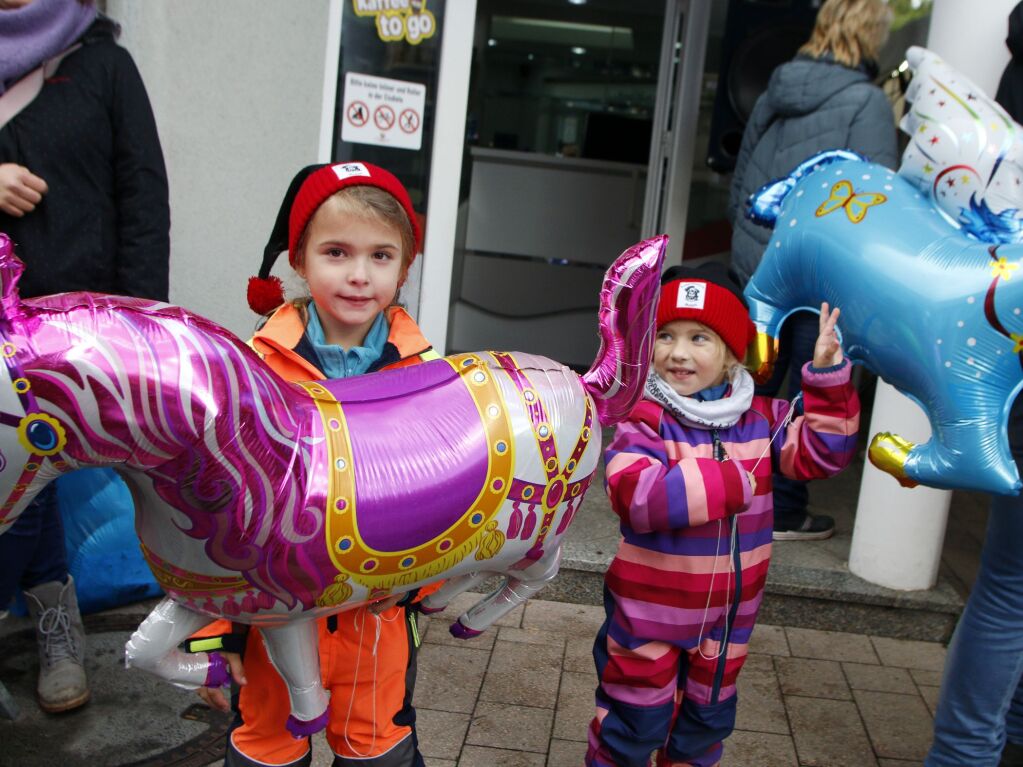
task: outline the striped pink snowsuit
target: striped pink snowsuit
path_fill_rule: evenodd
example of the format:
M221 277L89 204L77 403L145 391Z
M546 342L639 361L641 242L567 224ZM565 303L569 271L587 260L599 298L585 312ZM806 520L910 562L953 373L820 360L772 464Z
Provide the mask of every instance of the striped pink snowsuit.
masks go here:
M587 766L647 765L651 752L659 748L658 764L709 767L720 763L724 740L735 726L736 678L744 662L766 579L772 540L772 464L792 478L806 480L831 476L849 464L855 454L860 405L850 380L851 365L847 362L836 368L803 371L804 410L771 445L762 463L772 433L788 414L789 402L757 395L734 426L712 431L682 426L672 414L648 399L640 402L606 449L607 488L612 506L621 519L623 540L605 578L606 619L593 648L598 672L597 713L590 727ZM748 472L754 471L756 490L752 493Z

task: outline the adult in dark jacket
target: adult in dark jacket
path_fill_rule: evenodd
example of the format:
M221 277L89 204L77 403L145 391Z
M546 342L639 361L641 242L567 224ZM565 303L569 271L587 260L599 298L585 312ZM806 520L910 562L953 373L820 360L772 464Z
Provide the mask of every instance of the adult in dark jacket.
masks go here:
M1001 77L996 95L996 101L1019 123L1023 118L1023 1L1011 11L1008 20L1008 35L1006 39L1006 44L1011 54L1011 59Z
M933 744L925 760L926 767L949 767L967 764L978 767L1023 767L1023 544L1023 496L992 496L979 571L950 643L935 716ZM1023 121L1023 2L1010 11L1006 43L1013 57L1002 74L996 100L1018 124ZM1008 436L1018 470L1023 474L1023 396L1017 396L1009 413Z
M767 91L758 98L743 137L731 187L729 215L733 228L731 270L744 286L758 266L772 232L745 218L745 201L763 185L785 175L810 156L826 149L852 149L883 165L894 168L897 162L896 132L892 110L882 91L871 82L876 73L876 59L889 29L891 14L883 0L827 0L819 11L811 37L793 60L778 67L772 74ZM807 514L808 492L805 484L774 475L775 540L826 538L833 534L834 522L830 517ZM819 325L816 316L801 312L786 320L780 341L779 357L772 380L759 388L758 393L777 396L785 375L789 373L788 398L798 394L802 365L811 359Z
M168 295L169 249L169 218L167 178L153 115L141 78L129 54L114 43L119 28L87 2L75 0L0 0L0 104L21 103L21 109L0 126L0 230L8 234L27 269L19 284L23 298L80 289L166 300ZM42 708L53 713L82 706L90 697L83 666L84 638L73 582L67 568L63 531L54 485L49 485L0 539L0 610L21 587L37 625L41 670L36 692ZM42 88L25 103L25 85L35 78Z

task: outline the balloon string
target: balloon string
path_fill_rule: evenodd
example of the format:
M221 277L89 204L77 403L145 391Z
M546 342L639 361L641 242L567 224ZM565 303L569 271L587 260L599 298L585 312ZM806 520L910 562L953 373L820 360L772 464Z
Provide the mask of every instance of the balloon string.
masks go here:
M785 417L775 430L764 450L757 459L749 473L754 473L760 463L770 450L773 443L780 433L791 424L795 416L797 403L802 399L802 392L798 392L789 403L789 408Z
M368 751L363 753L353 746L349 738L349 727L357 690L359 673L361 662L365 623L365 617L369 610L365 606L356 611L353 617L353 626L359 630L359 644L356 654L356 662L349 703L344 726L344 736L345 742L352 754L359 758L367 758L374 752L377 731L376 724L376 698L375 689L377 674L377 646L379 641L381 628L379 616L373 615L376 619L375 628L376 634L372 650L373 662L373 677L371 681L374 691L371 695L372 701L372 727L373 735Z

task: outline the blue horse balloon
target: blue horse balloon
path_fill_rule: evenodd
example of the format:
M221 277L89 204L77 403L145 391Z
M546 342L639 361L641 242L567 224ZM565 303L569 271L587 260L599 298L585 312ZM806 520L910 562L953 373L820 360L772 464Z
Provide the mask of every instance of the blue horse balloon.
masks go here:
M748 362L760 378L768 374L775 358L780 327L787 316L799 309L817 310L823 300L842 309L840 329L846 353L920 404L929 417L934 436L926 444L916 445L887 432L874 436L869 451L871 461L906 485L972 489L1001 494L1018 494L1022 485L1009 449L1006 428L1009 406L1023 384L1023 273L1019 269L1023 245L986 243L938 210L931 196L893 171L865 161L850 152L836 151L810 158L785 179L766 186L750 200L750 216L775 229L761 263L745 291L759 335Z

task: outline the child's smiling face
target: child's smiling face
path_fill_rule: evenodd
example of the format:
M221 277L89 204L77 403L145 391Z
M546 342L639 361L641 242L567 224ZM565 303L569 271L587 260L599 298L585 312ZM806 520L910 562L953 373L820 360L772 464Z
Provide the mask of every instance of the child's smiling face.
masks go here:
M658 329L654 346L653 364L655 372L681 396L691 396L704 389L721 384L725 380L727 368L736 363L734 356L715 332L701 323L691 320L673 320Z
M297 271L307 282L328 343L339 345L346 349L361 345L377 316L393 302L404 275L401 234L397 228L376 219L339 210L327 200L316 212L310 222Z

